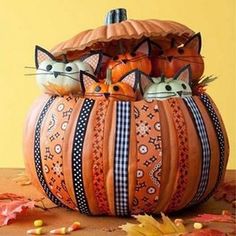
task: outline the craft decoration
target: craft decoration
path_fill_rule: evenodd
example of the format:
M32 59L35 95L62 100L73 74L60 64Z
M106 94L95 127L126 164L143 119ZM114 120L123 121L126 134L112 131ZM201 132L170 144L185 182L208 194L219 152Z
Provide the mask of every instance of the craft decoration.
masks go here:
M160 73L165 75L164 76L168 78L172 78L181 68L189 64L191 68L192 73L191 80L198 80L202 76L204 69L204 62L202 57L200 53L201 49L201 36L199 32L187 40L184 44L176 45L176 42L174 38L172 38L169 48L163 50L160 45L156 44L157 49L157 55L153 56L152 62L153 72L154 76L159 76Z
M214 193L224 176L229 154L229 145L225 128L218 109L206 92L206 85L215 79L211 76L201 77L204 67L203 60L200 54L201 42L200 34L196 34L186 26L171 21L149 20L127 20L125 9L115 9L108 13L105 25L93 30L87 30L60 44L49 52L41 48L37 49L36 65L38 74L41 68L46 69L49 61L52 65L48 80L58 80L63 91L56 89L46 85L46 92L33 105L27 117L24 133L24 152L26 168L34 185L58 206L69 208L90 215L109 215L126 216L134 214L173 212L206 201ZM72 63L77 70L74 76L79 89L72 86L65 90L64 81L75 81L63 75L66 67ZM174 66L165 67L169 58ZM158 61L151 65L150 61L156 56ZM141 226L131 226L132 229L143 230ZM183 56L189 59L182 60ZM111 60L107 55L113 56ZM160 73L156 78L155 73Z
M35 52L35 65L37 70L36 73L36 79L38 83L47 93L59 95L65 95L72 94L81 95L80 71L84 71L92 75L98 70L98 66L101 59L101 53L94 53L79 60L71 61L73 62L68 62L65 55L65 62L57 61L55 57L51 53L44 49L36 45Z
M115 82L111 82L109 77L107 77L105 83L99 82L98 83L96 78L90 74L85 72L81 72L81 77L82 87L84 91L85 95L85 97L103 97L118 100L124 100L122 101L128 100L135 101L136 97L136 95L135 90L136 90L139 78L139 71L137 70L133 70L121 77L119 81Z
M188 65L184 67L180 69L180 70L172 79L168 79L163 76L161 78L157 79L150 79L154 82L149 84L152 84L148 86L147 87L147 82L144 86L141 81L142 90L144 91L144 93L143 97L146 99L155 99L162 100L170 98L179 97L184 98L192 95L192 91L190 86L189 83L191 76L191 72L190 65ZM148 77L143 79L148 80Z
M133 49L131 53L128 52L116 55L108 62L108 67L111 71L112 81L115 82L119 81L122 76L123 78L123 76L131 71L136 69L148 74L151 72L151 62L149 58L150 50L150 44L149 40L146 39L141 42Z

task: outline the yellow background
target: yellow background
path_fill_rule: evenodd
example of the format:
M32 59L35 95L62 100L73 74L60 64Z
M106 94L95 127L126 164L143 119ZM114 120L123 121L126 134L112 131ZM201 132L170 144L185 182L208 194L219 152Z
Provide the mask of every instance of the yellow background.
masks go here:
M227 168L236 168L236 161L234 161L236 154L236 108L235 104L236 98L236 70L235 55L236 51L235 24L235 0L129 0L33 0L0 0L0 105L0 167L23 167L22 142L22 129L26 113L33 101L41 92L36 85L34 77L25 77L24 74L32 71L24 69L24 66L34 66L34 48L36 43L48 49L84 30L97 27L103 24L105 14L108 10L119 7L125 7L128 12L128 18L137 19L149 19L153 18L173 20L184 24L197 32L201 32L203 40L202 54L205 58L205 75L215 74L220 78L209 86L208 92L213 98L222 114L229 136L231 147L230 161Z

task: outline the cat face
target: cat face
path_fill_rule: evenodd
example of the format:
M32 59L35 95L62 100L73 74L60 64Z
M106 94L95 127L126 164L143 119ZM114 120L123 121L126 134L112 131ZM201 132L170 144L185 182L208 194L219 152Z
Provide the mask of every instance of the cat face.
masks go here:
M149 58L148 57L150 53L150 44L149 40L144 40L134 48L134 50L130 53L125 53L114 56L113 58L109 60L108 64L108 68L112 70L112 81L117 83L120 79L122 77L129 72L135 69L137 69L147 74L151 73L151 62Z
M189 65L188 65L184 67L175 75L175 77L171 79L163 78L165 77L159 78L152 78L149 83L145 82L145 85L143 85L141 80L141 86L144 87L144 93L143 97L148 100L153 99L162 100L175 97L187 97L192 95L192 91L190 86L189 85L189 80L191 77L191 70Z
M169 49L163 50L159 46L158 67L161 68L161 73L165 75L165 77L170 78L174 77L174 76L180 69L189 64L191 66L192 74L192 80L198 79L202 76L204 69L204 64L202 56L200 55L201 47L201 37L200 33L197 33L188 40L182 45L179 46L175 44L175 40L172 40L171 46Z
M52 94L60 95L75 94L81 94L80 72L85 71L90 74L94 75L98 65L101 58L101 53L95 53L87 57L82 60L77 60L70 62L58 62L53 55L44 49L36 45L35 54L35 62L37 71L36 72L36 79L39 85L43 88L45 92Z
M81 75L82 87L84 91L85 95L85 97L103 98L115 100L131 101L135 101L136 99L136 95L135 91L137 87L137 81L138 79L137 74L137 70L134 70L129 73L120 79L120 81L113 83L109 83L108 84L106 80L105 83L98 82L96 78L93 76L85 72L82 72Z

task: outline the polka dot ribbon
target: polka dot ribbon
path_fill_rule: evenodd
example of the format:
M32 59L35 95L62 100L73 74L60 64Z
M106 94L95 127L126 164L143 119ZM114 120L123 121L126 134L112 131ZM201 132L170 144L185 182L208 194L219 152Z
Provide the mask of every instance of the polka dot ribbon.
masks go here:
M34 143L34 155L36 172L39 180L44 191L50 200L57 205L61 207L66 207L51 191L47 184L47 183L43 174L41 155L40 145L40 141L41 129L42 124L47 112L54 101L56 97L52 95L43 108L36 125Z
M86 99L85 99L83 104L78 118L76 127L75 132L73 145L72 156L72 170L74 190L77 204L80 212L86 214L90 214L90 212L87 201L83 182L82 169L82 156L85 136L88 122L90 114L94 104L94 100Z

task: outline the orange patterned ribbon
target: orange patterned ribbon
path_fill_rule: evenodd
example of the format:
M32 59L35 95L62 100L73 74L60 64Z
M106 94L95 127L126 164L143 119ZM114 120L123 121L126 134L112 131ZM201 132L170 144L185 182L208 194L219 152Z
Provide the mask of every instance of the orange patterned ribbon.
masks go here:
M55 112L51 112L47 118L46 123L47 130L46 135L46 139L44 144L45 148L41 150L42 152L42 159L44 174L47 181L52 192L66 205L71 208L75 209L76 207L74 203L68 193L65 183L65 177L63 173L63 146L64 134L67 128L67 126L73 110L73 105L77 102L77 98L73 98L68 96L63 99L58 98L57 101ZM73 103L71 102L72 98L74 101Z
M136 128L137 144L137 172L135 194L133 202L132 211L135 215L142 212L150 213L156 209L157 202L159 197L160 189L161 172L162 164L162 152L161 131L159 111L157 101L147 102L141 101L143 102L136 103L134 108Z
M99 100L96 112L95 119L94 131L93 146L93 185L98 207L101 214L108 214L109 212L109 208L107 196L105 187L105 183L103 159L103 146L104 132L105 120L105 116L108 106L109 101L107 100Z
M178 147L178 162L177 167L178 165L177 185L174 193L172 197L168 206L167 211L172 211L178 208L180 204L188 183L188 178L189 160L188 151L189 153L188 144L187 129L183 114L181 109L178 103L175 99L168 99L172 113L175 129L177 133Z

